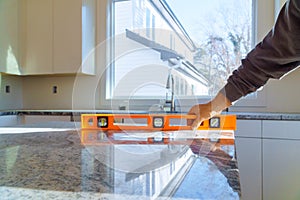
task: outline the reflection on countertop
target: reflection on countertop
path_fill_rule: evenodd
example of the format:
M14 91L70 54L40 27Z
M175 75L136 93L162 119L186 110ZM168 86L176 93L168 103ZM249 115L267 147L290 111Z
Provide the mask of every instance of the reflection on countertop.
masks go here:
M200 139L191 140L190 144L168 144L164 143L144 144L135 143L102 145L83 145L81 138L81 133L70 122L70 126L64 125L62 129L47 127L47 124L39 124L39 127L23 126L18 128L0 127L0 188L1 198L8 199L171 199L220 199L240 199L240 186L238 170L235 155L234 145L230 144L218 145L214 142Z

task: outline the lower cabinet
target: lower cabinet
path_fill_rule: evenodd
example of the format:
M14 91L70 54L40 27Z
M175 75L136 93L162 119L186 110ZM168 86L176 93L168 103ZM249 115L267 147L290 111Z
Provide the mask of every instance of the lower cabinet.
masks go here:
M262 168L263 180L263 200L279 200L283 199L288 200L300 200L300 121L280 121L264 120L263 123L263 150L262 148L263 156L263 164Z
M262 172L261 168L262 164L262 151L261 146L262 148L261 133L261 120L237 120L237 129L235 133L236 140L235 138L237 158L240 176L241 191L243 200L262 200Z
M263 199L266 200L300 200L300 141L294 140L265 139L263 139L263 168L262 172L263 176Z
M261 139L245 138L236 138L235 142L236 146L237 157L238 165L240 176L241 192L243 200L262 200L262 174L261 165L262 161L261 146Z
M236 139L236 148L240 177L242 197L243 200L300 200L300 121L256 120L238 120L237 124Z

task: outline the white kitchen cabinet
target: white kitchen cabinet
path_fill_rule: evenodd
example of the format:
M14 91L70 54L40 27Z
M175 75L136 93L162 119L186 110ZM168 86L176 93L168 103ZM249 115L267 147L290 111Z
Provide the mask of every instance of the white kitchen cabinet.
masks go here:
M0 3L0 72L8 73L13 74L19 74L20 69L19 68L19 30L18 23L19 17L18 13L19 11L18 0L1 0Z
M300 137L300 121L280 121L264 120L263 123L263 188L263 194L264 200L282 200L280 199L296 200L300 199Z
M283 199L294 200L300 199L300 147L300 121L266 120L237 120L237 129L235 134L236 138L236 147L238 163L240 174L241 189L243 198L243 200L248 199L279 200Z
M244 137L257 138L261 138L262 136L262 132L261 134L262 128L262 121L260 120L237 120L237 125L236 123L237 129L235 132L235 136L238 137Z
M235 140L237 159L240 176L240 180L242 196L242 200L262 200L262 167L261 169L262 163L262 151L261 146L262 142L260 137L261 137L261 120L237 120L237 129L235 133Z
M53 32L52 34L53 26L53 20L52 0L26 0L26 2L23 6L24 12L22 12L25 16L21 19L20 25L25 23L24 27L24 31L25 37L23 37L24 41L24 45L22 48L24 57L22 62L23 70L21 73L26 75L29 74L51 74L53 71L52 67L53 65Z
M300 139L300 121L287 121L269 120L264 120L263 123L263 138L267 138L286 139Z
M280 200L284 199L291 200L300 200L300 148L300 140L263 139L263 200ZM299 129L297 132L300 133Z
M23 51L24 53L23 63L24 67L22 74L26 75L43 74L74 74L78 72L81 73L94 74L94 56L89 61L89 66L87 67L80 68L84 59L85 61L84 52L92 50L95 46L95 26L96 4L96 0L27 0L22 9L25 10L23 19L20 23L25 23L24 29L25 39Z
M236 138L235 140L238 166L240 177L241 191L243 200L262 200L262 172L261 168L262 158L261 140L252 138Z
M82 46L82 35L81 14L82 0L53 0L53 27L53 35L54 39L53 52L53 69L54 73L76 73L78 69L81 65L82 56L81 52Z
M53 64L53 73L80 73L93 74L95 66L94 53L89 52L94 49L96 42L95 40L96 36L96 24L95 20L96 12L96 0L53 0ZM88 65L84 63L88 59ZM88 58L85 57L89 54Z

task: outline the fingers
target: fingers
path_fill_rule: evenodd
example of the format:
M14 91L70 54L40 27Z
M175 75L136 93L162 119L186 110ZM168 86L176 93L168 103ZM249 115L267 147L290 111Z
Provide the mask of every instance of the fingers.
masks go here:
M196 113L200 113L195 111L198 109L194 108L197 106L194 106L189 110L188 115L196 115L198 119L198 116L200 116ZM194 122L196 119L188 119L187 121L187 125L190 126L192 126Z
M201 124L203 121L209 119L212 115L212 111L210 102L205 104L201 104L193 106L187 114L196 115L196 119L192 119L187 121L188 126L192 126L190 127L194 129L194 130L198 128Z
M190 115L196 115L196 118L195 119L191 119L187 120L187 124L189 127L190 125L193 130L194 130L198 128L202 122L200 115L200 105L196 105L192 107L188 113Z
M195 120L196 119L187 119L187 124L188 126L192 126L192 125ZM190 115L194 115L196 114L190 113L187 114Z
M199 127L202 122L200 118L201 117L197 117L193 122L191 126L192 129L195 130Z

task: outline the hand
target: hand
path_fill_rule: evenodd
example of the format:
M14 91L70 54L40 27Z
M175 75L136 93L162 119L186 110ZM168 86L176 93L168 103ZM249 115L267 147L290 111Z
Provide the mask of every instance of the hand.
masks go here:
M187 121L187 125L192 127L192 129L197 129L204 120L207 120L214 116L217 113L212 110L211 102L204 104L195 105L189 110L188 114L191 115L196 115L196 119Z
M203 121L206 120L207 120L216 115L221 113L224 109L228 108L232 104L220 91L213 100L207 103L203 104L194 105L190 110L188 113L190 115L196 115L196 119L187 121L187 125L192 127L194 129L198 128Z

